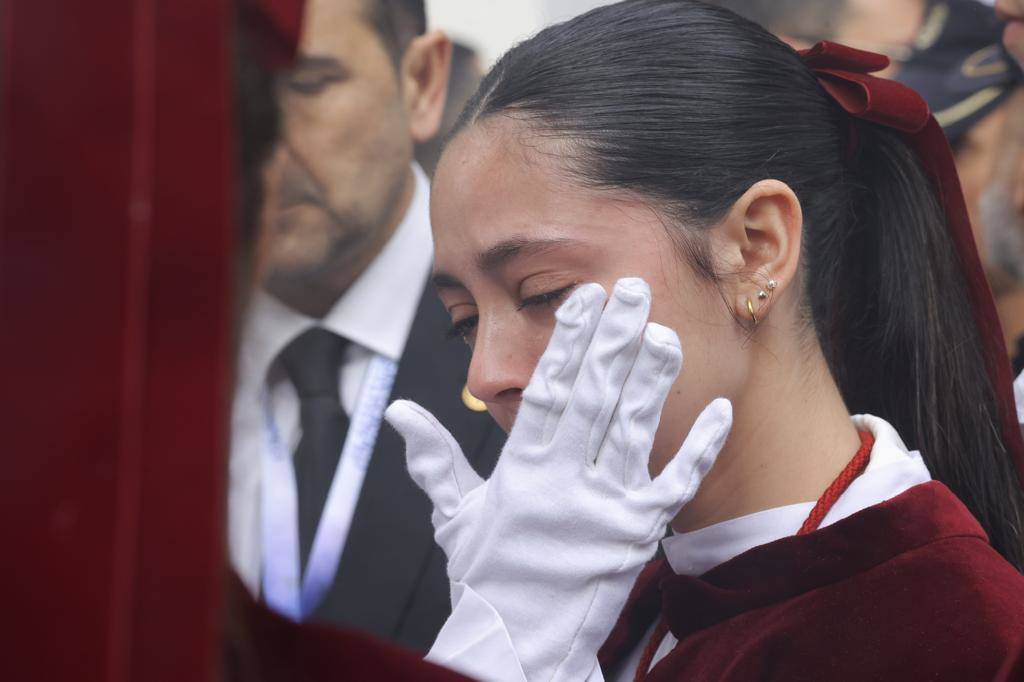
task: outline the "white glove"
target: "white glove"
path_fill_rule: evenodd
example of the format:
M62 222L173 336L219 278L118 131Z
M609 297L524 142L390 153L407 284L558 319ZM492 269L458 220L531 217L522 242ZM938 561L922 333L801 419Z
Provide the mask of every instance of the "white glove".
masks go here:
M1013 388L1018 422L1024 429L1024 371L1013 381Z
M650 288L640 279L620 279L605 310L605 291L596 283L579 287L556 314L556 328L525 392L513 429L491 478L485 483L469 465L455 440L424 408L404 400L390 405L385 418L405 437L410 474L432 500L436 540L449 557L448 572L454 595L468 586L500 615L528 680L584 680L597 667L596 654L612 628L643 565L651 558L671 518L693 497L720 450L731 427L731 404L723 398L712 402L699 417L680 450L653 482L648 474L648 461L663 404L681 368L682 355L675 332L648 321Z

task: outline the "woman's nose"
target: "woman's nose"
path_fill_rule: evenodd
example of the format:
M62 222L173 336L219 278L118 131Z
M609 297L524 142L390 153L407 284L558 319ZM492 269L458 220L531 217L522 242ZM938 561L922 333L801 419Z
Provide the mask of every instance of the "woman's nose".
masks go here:
M489 408L517 409L523 391L528 383L538 359L533 354L531 344L513 334L500 330L489 331L478 329L468 373L468 389L476 397L487 404Z

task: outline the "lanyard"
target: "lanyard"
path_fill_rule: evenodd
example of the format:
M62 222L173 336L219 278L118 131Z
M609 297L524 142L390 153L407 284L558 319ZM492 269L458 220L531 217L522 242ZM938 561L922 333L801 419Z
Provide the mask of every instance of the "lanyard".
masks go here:
M274 609L296 621L310 615L319 603L334 579L351 523L355 505L397 373L397 362L376 354L370 362L314 538L304 575L300 576L297 499L296 484L291 452L285 447L274 419L269 392L265 391L262 399L265 431L261 476L262 586L265 602Z

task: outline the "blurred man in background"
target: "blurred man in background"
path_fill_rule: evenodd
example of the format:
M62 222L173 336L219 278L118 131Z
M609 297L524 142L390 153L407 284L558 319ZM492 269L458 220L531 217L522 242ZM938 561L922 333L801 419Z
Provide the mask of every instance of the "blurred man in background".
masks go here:
M416 160L428 175L432 177L443 147L446 137L453 127L465 104L473 94L483 76L483 72L478 56L473 49L455 40L452 44L452 55L447 97L438 135L416 146Z
M983 219L980 213L980 198L991 182L993 170L1002 151L1001 144L1008 121L1008 100L1021 82L1021 72L999 43L1003 27L990 7L973 0L944 0L930 4L928 25L921 31L929 33L928 41L918 40L919 45L901 67L895 78L924 95L953 148L958 170L980 253L985 256ZM994 271L991 276L998 297L1002 285Z
M1010 252L1019 256L1013 260L1019 265L1024 262L1024 94L1018 92L1013 103L1007 130L1010 147L996 170L996 184L1005 185L1005 193L1012 196L1012 210L1006 210L1006 201L994 199L990 210L1001 211L1010 218L1016 216L1016 229L1009 218L1006 222L1007 227L1003 234L1004 240L1018 245ZM1004 45L1024 69L1024 0L997 0L995 5L998 16L1007 23L1003 36ZM1024 294L1020 294L1002 305L1006 316L1013 315L1024 319ZM1015 363L1019 369L1024 369L1024 353L1020 341L1023 330L1008 330L1008 337L1016 336L1016 341L1007 345L1018 350ZM1024 274L1019 278L1024 280Z
M992 182L994 168L1009 152L1005 145L1010 143L1010 98L1022 81L1020 69L999 42L1003 26L991 8L974 0L944 0L930 4L931 21L926 31L931 34L928 46L914 51L901 68L895 79L921 93L928 102L951 145L975 234L978 250L986 264L991 285L996 298L1004 296L1018 286L1006 269L994 265L985 237L988 227L981 209L981 198Z
M277 84L282 138L266 164L257 278L263 289L253 296L241 340L238 383L233 409L229 501L229 546L232 562L249 589L274 608L294 619L321 619L362 629L425 651L448 614L449 597L443 554L433 543L429 503L405 472L402 443L395 433L379 430L383 408L398 395L419 401L454 425L454 434L486 475L502 442L496 427L465 389L466 349L444 339L449 316L425 285L432 258L426 174L413 162L413 147L436 134L444 105L451 45L441 32L427 32L422 0L312 0L306 3L296 64Z
M923 94L951 144L979 250L996 298L1008 348L1017 355L1018 372L1024 368L1024 347L1019 348L1024 330L1024 230L1020 224L1024 209L1024 166L1021 148L1024 143L1024 103L1017 94L1023 84L1020 68L999 42L1004 36L1010 48L1019 25L1004 28L990 5L973 0L802 0L717 0L722 5L761 23L799 50L822 40L831 40L890 56L893 65L878 74L903 82ZM1004 15L1010 17L1021 0L1002 1Z
M902 61L906 59L925 19L927 0L710 0L710 4L725 7L760 24L797 49L806 49L821 40L829 40L887 55L893 62L893 66L879 75L891 75Z
M1004 34L1004 42L1007 48L1015 57L1018 61L1024 64L1024 0L997 0L995 4L997 13L1007 24Z
M983 231L984 255L990 272L994 272L995 276L989 275L994 289L999 295L996 301L1006 345L1012 356L1014 370L1018 373L1024 370L1024 87L1019 87L1006 106L1006 122L1002 133L997 142L999 153L979 202L979 215Z
M1024 157L1024 77L1017 63L1000 42L1005 28L990 7L973 0L944 0L928 5L931 19L921 31L931 35L927 45L914 50L895 77L921 93L929 104L952 146L978 249L995 296L1006 343L1018 373L1024 368L1024 357L1021 346L1024 333L1024 197L1020 171Z

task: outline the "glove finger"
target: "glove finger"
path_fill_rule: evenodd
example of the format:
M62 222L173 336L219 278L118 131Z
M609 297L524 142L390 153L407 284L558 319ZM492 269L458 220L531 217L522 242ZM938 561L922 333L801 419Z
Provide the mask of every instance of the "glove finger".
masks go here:
M635 489L651 483L648 464L663 407L682 366L682 353L677 335L671 329L655 323L649 323L645 330L637 358L626 380L606 437L598 454L596 465L600 470L610 473L628 489Z
M436 510L448 518L455 514L464 496L484 482L467 461L458 444L448 431L426 410L414 402L398 399L388 407L383 417L405 439L407 465L411 476L420 488L428 495Z
M584 355L577 380L559 426L559 438L564 437L567 443L584 443L583 455L589 464L593 462L606 435L610 421L624 384L637 356L650 308L650 289L640 278L626 278L618 281L599 321L589 347Z
M549 441L569 399L585 352L600 318L607 297L603 288L595 282L578 287L556 313L556 324L546 349L541 357L525 390L511 438L532 443L545 443Z
M432 522L435 529L434 538L448 559L448 574L451 579L459 579L473 563L474 553L480 541L475 541L470 537L478 534L481 528L486 526L487 522L482 520L484 511L483 505L487 492L487 481L483 485L476 488L464 497L457 514L452 517L444 517L435 509L432 515Z
M672 515L693 498L724 445L732 425L732 405L728 399L718 398L711 402L698 417L681 447L671 461L652 483L653 502L670 510Z

